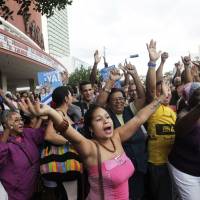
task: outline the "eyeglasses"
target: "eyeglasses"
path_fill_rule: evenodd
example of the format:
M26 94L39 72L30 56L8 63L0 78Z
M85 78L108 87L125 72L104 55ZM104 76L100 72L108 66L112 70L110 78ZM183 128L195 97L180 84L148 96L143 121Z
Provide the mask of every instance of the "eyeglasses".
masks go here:
M24 122L24 119L22 118L18 118L14 120L14 123L17 123Z
M120 102L125 101L125 98L123 97L119 97L114 99L110 100L113 102Z

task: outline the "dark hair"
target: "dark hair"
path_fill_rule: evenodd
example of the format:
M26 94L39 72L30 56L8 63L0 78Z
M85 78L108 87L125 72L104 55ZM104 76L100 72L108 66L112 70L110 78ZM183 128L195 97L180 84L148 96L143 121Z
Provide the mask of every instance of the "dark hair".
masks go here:
M82 91L82 87L85 85L91 84L92 86L91 82L87 81L81 81L79 85L79 90Z
M110 102L110 100L113 94L117 92L121 92L124 98L126 98L125 92L123 90L119 88L112 88L110 94L109 94L107 102Z
M78 90L76 86L74 84L72 87L74 94L77 94L78 92Z
M74 90L72 86L70 85L68 85L66 86L68 90L71 94L73 97L74 93Z
M101 108L107 111L105 108L97 104L92 104L86 113L85 112L84 119L84 125L83 129L84 135L86 138L90 139L92 138L91 131L89 129L91 126L91 124L93 117L94 112L99 108Z
M53 91L52 95L52 99L55 104L56 104L56 108L60 106L61 106L65 99L65 97L69 95L69 91L67 86L61 86L57 88Z

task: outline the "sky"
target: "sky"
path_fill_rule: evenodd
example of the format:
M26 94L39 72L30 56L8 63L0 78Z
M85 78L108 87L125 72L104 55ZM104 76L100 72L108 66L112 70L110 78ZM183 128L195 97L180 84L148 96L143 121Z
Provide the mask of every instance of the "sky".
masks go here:
M200 11L199 13L200 4L200 0L142 0L138 1L132 0L74 0L71 6L68 7L69 34L71 55L76 57L92 65L94 61L93 56L95 50L98 49L101 55L103 55L103 49L106 48L106 57L109 65L117 65L133 54L139 54L138 58L127 59L135 65L139 73L145 75L147 70L148 56L146 45L151 39L157 40L157 50L169 52L169 58L166 62L164 71L172 70L175 62L181 60L181 56L192 54L200 54L199 50L200 46ZM103 66L103 61L98 65L100 70Z

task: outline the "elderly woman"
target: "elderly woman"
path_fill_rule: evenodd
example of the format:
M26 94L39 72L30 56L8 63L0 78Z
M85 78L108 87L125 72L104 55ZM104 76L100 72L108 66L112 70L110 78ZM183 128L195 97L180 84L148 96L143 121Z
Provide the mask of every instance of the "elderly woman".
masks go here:
M199 200L200 192L200 119L200 82L187 83L184 88L184 95L188 108L182 110L179 115L175 126L176 132L175 142L171 152L169 156L169 168L171 172L173 180L180 196L182 200Z

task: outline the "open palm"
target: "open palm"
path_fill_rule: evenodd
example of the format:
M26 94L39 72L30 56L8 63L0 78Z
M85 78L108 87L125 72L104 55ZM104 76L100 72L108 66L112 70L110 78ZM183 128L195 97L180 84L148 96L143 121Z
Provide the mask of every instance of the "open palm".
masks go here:
M156 41L152 40L151 40L149 44L147 44L146 43L147 47L149 53L149 57L151 62L155 62L160 58L161 52L162 51L158 51L157 53L156 46Z

